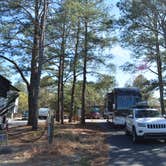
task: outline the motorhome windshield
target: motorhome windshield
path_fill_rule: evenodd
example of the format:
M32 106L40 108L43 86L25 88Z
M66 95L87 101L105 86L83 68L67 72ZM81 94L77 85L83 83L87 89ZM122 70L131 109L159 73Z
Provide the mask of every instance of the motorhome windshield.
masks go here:
M120 110L128 109L132 106L139 101L139 96L127 95L120 95L118 96L117 97L117 109Z

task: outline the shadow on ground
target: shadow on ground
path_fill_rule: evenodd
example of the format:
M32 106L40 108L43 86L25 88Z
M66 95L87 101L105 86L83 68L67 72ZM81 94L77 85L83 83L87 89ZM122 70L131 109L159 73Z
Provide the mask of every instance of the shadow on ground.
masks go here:
M14 154L18 152L20 153L29 154L24 150L31 146L31 150L32 149L34 144L29 144L26 142L21 142L24 144L13 146L15 145L11 145L12 150L12 154L10 154L8 160L9 158L10 162L7 161L0 164L0 166L56 166L81 165L83 166L90 165L90 162L101 157L102 157L102 150L104 150L104 147L97 146L98 150L97 148L94 154L92 150L90 145L93 143L93 145L96 144L100 143L100 139L95 142L92 142L93 140L88 138L92 138L94 137L101 132L103 137L103 133L106 134L110 133L107 123L102 122L98 123L96 123L90 122L83 126L79 124L74 124L76 125L68 124L60 125L55 126L55 135L57 140L61 140L63 137L64 143L63 141L64 145L68 140L72 144L74 142L82 145L80 149L76 147L73 146L74 149L72 149L74 153L72 154L57 154L56 150L55 148L52 152L48 154L47 150L49 151L49 150L54 147L48 146L48 148L44 151L36 151L39 150L34 148L35 153L31 157L27 159L21 158L23 159L19 160L19 156L14 156ZM23 132L21 127L10 133L10 137L13 139L17 140L21 140L23 139L19 137L21 136L23 137L27 134L31 133L31 130L25 128L24 133ZM63 133L64 130L67 131L72 128L80 130L82 131L78 134L74 132L71 137L70 132ZM102 166L102 165L106 165L105 160L101 159L100 158L99 164ZM59 134L61 135L56 135L56 130L59 129L63 129L62 133ZM44 140L43 145L46 144L46 140ZM86 145L88 148L87 152L85 149ZM56 159L58 158L55 156L57 156L61 159ZM61 147L61 144L57 146ZM84 156L86 152L86 156L84 158ZM4 156L0 155L0 158ZM82 130L80 129L85 129L87 130ZM108 150L107 152L107 157L108 155ZM17 163L17 159L18 157L18 161ZM66 149L67 151L67 146ZM11 160L14 159L13 161Z
M116 132L112 132L108 139L110 146L110 162L109 162L111 166L128 166L126 165L132 166L136 166L134 165L141 166L150 166L155 165L162 166L166 166L166 144L164 141L160 140L156 141L152 140L140 141L139 143L135 144L133 144L130 136L126 136L124 132L125 131L118 131Z

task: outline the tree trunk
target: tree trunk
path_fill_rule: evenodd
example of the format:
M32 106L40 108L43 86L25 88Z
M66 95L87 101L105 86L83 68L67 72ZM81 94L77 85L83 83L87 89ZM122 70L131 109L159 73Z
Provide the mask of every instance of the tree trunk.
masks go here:
M80 27L80 23L78 20L78 26L76 38L75 51L74 59L73 70L73 80L71 93L71 97L70 110L69 118L69 122L72 122L72 120L74 109L75 96L75 92L76 78L76 73L78 58L78 49L79 41Z
M31 68L31 72L30 85L28 91L29 89L29 110L30 114L28 124L32 125L32 129L35 130L37 129L37 116L36 118L37 112L37 102L38 100L34 97L38 97L38 90L37 84L38 80L38 68L37 66L39 54L39 38L40 34L39 29L39 10L38 6L39 4L38 0L36 0L35 3L35 15L34 32L34 37L32 53Z
M64 116L63 118L64 110L64 83L63 81L64 77L63 79L64 75L64 71L65 55L65 51L66 37L65 32L66 34L65 30L66 31L65 27L66 23L66 13L64 13L64 20L62 28L62 37L61 41L62 39L60 53L59 57L60 55L59 61L60 59L59 64L59 75L58 79L59 77L58 84L58 114L59 114L60 114L60 117L61 123L61 124L65 123L63 122L64 120ZM59 115L57 115L58 117Z
M81 124L83 124L84 126L85 122L85 115L86 109L85 109L86 89L86 83L87 77L86 79L87 69L87 62L88 46L88 38L87 34L88 32L87 17L85 20L85 32L84 36L85 34L84 38L85 37L84 41L85 39L84 44L84 54L83 61L84 59L83 70L83 78L82 93L82 103L81 118Z
M62 53L64 54L61 55L62 61L61 60L62 64L61 67L62 65L61 76L61 86L60 93L61 99L60 97L61 101L61 124L65 123L64 122L64 84L63 80L64 74L64 62L65 58L64 53L64 43L62 43Z
M154 26L156 30L155 32L156 48L156 59L157 65L158 77L159 85L160 99L161 113L164 114L165 112L164 99L164 95L163 93L164 89L163 84L162 69L162 64L160 52L159 37L158 30L157 32L158 26L157 21L158 23L158 17L156 12L154 15Z
M59 66L58 71L59 69L58 74L58 101L57 99L58 108L56 112L56 121L59 122L60 120L60 113L61 107L60 100L60 96L61 82L61 56L59 59Z
M29 97L28 96L29 102L29 108L30 116L29 114L28 124L31 125L33 130L37 130L38 126L38 100L40 85L40 79L42 67L44 52L44 46L45 32L45 28L46 18L48 7L48 1L46 0L44 0L44 4L41 17L41 19L40 21L39 14L40 16L39 12L40 4L38 0L36 0L35 3L35 9L34 36L33 47L32 51L31 70L30 86L28 87Z
M165 114L164 97L164 94L163 93L164 89L163 84L162 69L162 65L160 53L158 40L158 36L157 35L156 48L156 55L157 63L158 77L159 85L160 99L161 113L164 114Z
M28 121L27 125L32 126L32 122L33 118L32 110L33 106L32 107L33 94L30 86L28 86L28 104L29 112Z
M63 124L63 120L64 104L64 91L63 93L64 89L63 81L64 65L64 58L63 51L64 53L63 48L63 42L62 40L61 50L62 54L60 55L59 70L59 75L58 79L59 77L58 84L58 110L57 117L58 123L61 119L61 124Z
M29 100L30 104L29 102L30 117L29 117L30 119L29 124L32 125L32 129L35 130L37 130L38 125L37 122L38 117L37 114L38 106L38 102L39 86L38 77L37 73L38 74L36 70L38 69L35 67L33 67L31 73L30 87L29 96Z

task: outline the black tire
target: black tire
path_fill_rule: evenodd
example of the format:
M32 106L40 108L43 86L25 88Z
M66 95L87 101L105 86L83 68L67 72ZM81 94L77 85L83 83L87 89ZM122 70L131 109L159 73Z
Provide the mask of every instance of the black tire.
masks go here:
M132 142L134 143L138 143L139 139L139 137L137 135L135 128L133 126L132 137Z
M130 134L126 127L125 128L125 134L128 135Z

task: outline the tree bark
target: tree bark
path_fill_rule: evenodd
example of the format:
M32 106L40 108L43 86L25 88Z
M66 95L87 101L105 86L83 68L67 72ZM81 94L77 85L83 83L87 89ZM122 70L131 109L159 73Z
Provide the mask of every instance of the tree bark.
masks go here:
M61 67L62 65L61 76L61 86L60 93L61 99L60 97L61 103L61 124L65 123L64 122L64 83L63 79L64 75L64 62L65 58L64 51L64 44L62 41L62 56L61 54L62 61L61 59L62 64Z
M78 25L76 38L75 51L74 59L73 70L73 80L72 85L71 96L70 111L69 118L69 122L72 122L72 119L74 110L75 94L76 77L76 73L78 58L78 49L79 43L80 27L80 23L78 20Z
M57 101L58 107L56 113L56 121L59 122L60 120L60 113L61 107L60 100L60 96L61 82L61 56L59 59L58 75L58 93L57 91L58 95L58 100Z
M160 99L161 113L164 114L165 114L164 98L164 94L163 93L164 89L163 84L162 67L162 64L160 52L159 36L157 29L158 31L158 16L156 12L154 15L154 28L156 29L155 33L156 47L156 59L157 65L158 77L159 85Z
M86 83L87 79L86 74L87 76L87 62L88 46L88 27L87 18L85 18L85 22L84 24L85 28L84 39L85 40L84 43L84 55L83 60L84 60L83 64L84 62L83 67L83 78L82 93L82 103L81 118L81 124L83 124L84 126L85 122L85 114L86 110L85 106L86 98Z
M34 30L34 37L32 53L31 67L31 71L30 86L28 87L29 97L28 96L29 102L29 111L30 115L28 120L28 124L31 125L33 130L37 130L38 126L38 99L40 87L40 81L42 66L44 53L44 49L45 31L46 17L48 9L48 1L46 0L44 0L44 4L43 8L40 19L39 13L40 4L38 0L37 0L35 2L35 11Z
M64 21L62 27L62 38L60 51L59 64L59 73L58 80L59 78L58 83L58 112L57 117L60 117L61 123L62 125L64 122L64 115L63 117L64 111L64 80L63 82L64 76L64 71L65 57L65 53L66 37L66 28L65 30L66 22L66 11L64 14L64 19L63 17Z
M165 114L164 97L164 94L163 93L164 89L163 84L162 69L162 65L160 53L159 46L158 36L156 36L156 59L157 63L158 77L159 85L160 99L161 113L164 114Z
M38 97L38 78L38 69L37 65L39 56L39 39L40 35L39 28L40 30L39 23L39 4L38 0L36 0L35 3L35 13L34 32L34 36L32 52L31 69L30 85L28 89L29 101L29 114L28 124L31 125L33 130L36 130L37 128L37 109L37 101L38 101L36 97Z

